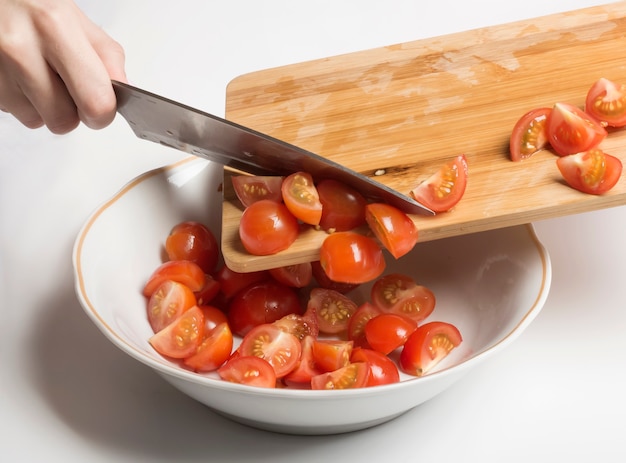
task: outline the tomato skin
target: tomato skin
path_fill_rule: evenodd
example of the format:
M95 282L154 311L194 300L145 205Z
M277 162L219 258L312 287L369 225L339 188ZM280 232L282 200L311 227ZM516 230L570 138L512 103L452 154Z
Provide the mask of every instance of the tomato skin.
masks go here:
M371 290L371 300L382 312L393 313L408 317L419 323L432 313L436 304L436 299L434 293L428 288L422 285L418 285L413 278L407 275L399 274L388 274L375 281Z
M196 297L198 305L206 305L213 301L220 292L221 286L219 282L210 274L205 274L205 283L202 289L194 293Z
M273 322L274 326L295 336L302 341L305 337L309 336L317 338L319 331L319 327L315 311L315 307L308 307L303 315L295 314L295 313L286 315L279 319Z
M281 378L285 376L295 368L300 360L302 349L300 341L293 335L283 331L271 324L263 324L253 328L244 337L239 347L240 356L248 356L250 355L262 358L268 362L273 368L277 378Z
M380 309L370 302L366 301L360 306L350 319L348 326L348 339L353 341L355 347L364 347L369 348L365 332L365 326L373 318L382 313Z
M468 166L466 156L461 154L445 164L437 171L424 181L411 190L411 194L414 199L437 213L449 211L460 201L466 190L468 174Z
M300 360L295 368L283 378L285 384L293 386L301 387L305 385L310 387L312 377L321 374L322 372L315 364L312 353L312 347L315 340L315 336L306 336L301 340L302 350Z
M283 203L279 203L269 200L259 200L245 209L241 217L239 231L241 241L245 249L251 254L261 256L274 254L286 249L295 241L299 233L299 226L296 218Z
M546 127L546 131L549 143L557 154L561 156L572 154L589 150L597 146L607 135L606 129L595 119L576 106L566 103L556 103L553 107L547 120Z
M418 324L413 320L407 317L392 313L383 313L371 319L365 326L365 333L368 344L372 349L381 353L387 355L405 343L408 338L417 328Z
M259 176L238 175L230 177L236 194L236 195L244 207L248 207L255 202L264 199L280 202L282 201L282 195L281 188L284 178L281 176Z
M307 224L316 225L320 223L323 208L315 185L312 177L309 173L303 172L297 172L286 177L283 182L281 188L283 200L288 210L298 219Z
M370 371L367 387L396 383L400 381L399 371L395 363L387 356L379 352L365 348L357 347L353 349L351 356L351 362L364 362L368 364Z
M588 151L561 157L557 159L557 165L565 181L573 188L585 193L598 195L606 193L616 185L620 178L622 171L622 164L619 159L596 148Z
M273 278L284 285L296 288L302 288L308 286L311 282L313 277L312 274L312 268L311 263L308 262L302 263L270 269L269 272Z
M219 325L223 323L228 323L227 315L223 311L216 307L207 305L199 305L199 307L202 311L204 316L205 335L207 335L215 328Z
M413 249L418 240L418 230L414 222L406 213L391 205L383 203L371 203L366 206L366 221L373 232L378 239L391 254L397 259L406 254Z
M339 292L343 294L347 294L354 289L360 285L356 283L347 283L334 281L329 278L325 271L322 267L320 261L315 261L311 263L313 277L316 282L318 286L327 289L332 289Z
M363 195L351 187L341 182L331 179L326 179L321 181L317 185L317 189L322 207L322 212L319 224L322 229L328 231L346 231L351 230L365 224L365 208L368 202Z
M328 372L337 370L346 366L350 363L350 359L353 348L353 342L349 341L329 339L318 339L313 342L312 349L312 356L316 366L324 372Z
M154 333L160 331L181 315L183 312L196 305L196 298L194 294L187 286L172 280L166 280L158 286L149 299L147 307L148 320Z
M206 333L194 354L185 358L183 362L186 366L197 372L207 372L216 370L229 359L233 346L233 336L227 322L222 322Z
M343 332L347 330L349 321L358 308L356 303L346 296L336 291L322 288L313 288L311 292L307 307L307 310L313 310L316 315L320 333L335 334Z
M586 99L584 111L602 123L612 127L622 127L626 126L626 85L617 83L605 78L601 78L590 87Z
M366 387L369 381L370 369L366 362L355 362L337 370L320 374L311 378L311 386L313 390L329 390L350 389Z
M144 296L149 298L154 292L160 284L167 280L172 280L183 284L190 288L192 292L200 291L204 287L206 278L205 273L200 266L193 262L183 260L181 261L168 261L160 265L152 274L145 285L142 292Z
M201 223L192 221L186 221L175 225L166 239L165 248L169 260L186 260L191 261L199 265L205 273L210 273L215 270L220 254L220 249L216 239L211 230Z
M257 271L245 273L236 272L224 265L219 270L217 273L216 278L220 286L220 290L221 292L227 300L231 299L236 293L255 283L267 280L271 277L267 271Z
M351 231L333 233L324 239L320 251L320 263L326 274L331 280L344 283L359 284L373 280L383 273L386 265L382 251L377 242L371 238Z
M510 156L512 161L518 162L529 158L535 153L548 145L548 140L546 130L546 125L548 117L552 108L544 107L540 108L536 108L524 114L516 123L512 131L510 142Z
M149 342L156 351L162 355L171 358L182 359L195 353L204 335L204 315L199 307L195 306L180 314L180 316L167 326L149 338Z
M462 341L462 337L459 331L454 325L445 322L433 321L420 326L411 335L406 342L400 354L400 365L403 371L414 376L422 376L426 374L455 348L460 345Z
M252 386L268 388L274 388L276 385L276 377L273 367L265 360L255 356L238 356L228 361L217 370L221 378L226 381Z

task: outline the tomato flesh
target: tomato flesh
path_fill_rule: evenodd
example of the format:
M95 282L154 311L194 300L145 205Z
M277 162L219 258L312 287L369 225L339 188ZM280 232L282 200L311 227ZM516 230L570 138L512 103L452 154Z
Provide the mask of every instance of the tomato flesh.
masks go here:
M264 199L280 202L282 201L282 195L281 188L284 177L280 176L259 176L238 175L230 177L236 194L244 207L248 207L255 202Z
M350 359L353 348L353 341L322 339L318 339L313 342L312 349L312 356L316 366L324 372L330 372L345 367L350 363Z
M158 286L151 296L148 302L148 320L154 333L164 328L181 315L183 312L196 305L196 298L194 294L187 286L172 280L166 280Z
M347 231L333 233L324 239L320 251L320 263L326 274L331 280L344 283L360 284L373 280L382 274L386 266L385 260L381 249L377 242L373 239L355 232Z
M371 292L371 297L372 301L382 312L393 313L408 317L419 323L431 314L435 308L436 302L435 295L430 289L425 286L417 284L414 279L406 275L400 274L388 274L377 280L372 287Z
M406 213L391 205L384 203L371 203L366 206L366 221L373 232L378 239L391 254L397 259L406 254L413 249L418 240L418 230L414 222Z
M226 381L252 386L268 388L274 388L276 385L276 377L273 367L265 360L255 356L238 356L233 358L223 365L217 371L221 378Z
M171 280L184 284L193 292L200 291L204 287L206 278L205 273L199 265L190 261L180 260L182 261L168 261L160 265L152 274L144 286L143 293L144 297L150 297L154 292L164 281Z
M600 122L609 126L616 127L622 127L626 126L626 85L617 83L605 78L601 78L590 87L586 98L585 111Z
M155 350L164 356L178 359L182 359L195 353L204 335L204 315L199 307L195 306L184 312L170 324L149 338L149 342Z
M277 378L281 378L286 375L296 367L300 359L302 349L300 340L292 334L286 332L271 324L263 324L254 328L245 335L239 347L240 356L254 356L259 357L267 361L273 368Z
M233 346L233 336L227 322L223 322L218 325L209 331L199 345L195 353L189 356L184 359L184 364L195 371L200 372L207 372L215 370L228 360L231 354Z
M556 153L562 156L586 151L595 147L607 136L607 130L595 119L576 106L566 103L556 103L553 107L547 120L546 127L546 132L548 137L548 141Z
M347 331L349 320L356 311L358 307L356 303L346 296L334 290L319 288L313 288L308 301L307 310L313 310L316 315L320 333L335 334Z
M461 344L462 338L458 329L453 325L449 323L434 321L420 326L413 332L404 345L400 355L400 365L403 371L414 376L423 376L429 372L455 348Z
M468 166L466 156L464 154L456 156L453 160L446 163L437 171L424 181L411 190L411 194L415 200L437 213L449 211L460 201L464 194L466 189L468 174Z
M528 112L521 117L514 126L510 140L510 156L512 161L521 161L530 157L538 151L544 148L548 145L548 139L546 131L546 125L548 117L552 108L543 107L534 109Z
M564 179L571 187L588 194L594 194L599 195L607 192L614 187L619 180L622 170L622 164L619 159L611 155L605 153L599 149L591 149L591 150L558 158L557 165Z
M297 387L310 387L312 378L317 375L324 373L316 366L312 352L313 344L316 338L313 336L306 336L301 340L302 348L300 359L296 367L283 378L285 384Z
M296 218L287 208L284 204L265 199L255 202L245 209L240 220L239 233L242 244L247 251L254 255L271 255L286 249L298 238L299 226Z
M368 364L364 362L355 362L348 365L337 370L320 374L311 378L311 387L315 390L330 390L351 389L365 387L369 380L370 370Z
M348 326L348 339L353 341L354 345L357 347L369 347L366 336L365 331L366 324L373 318L382 313L379 308L367 300L360 306L350 319Z
M318 225L321 219L323 206L311 175L305 172L297 172L285 178L281 188L283 200L287 208L293 215L306 224L314 225Z

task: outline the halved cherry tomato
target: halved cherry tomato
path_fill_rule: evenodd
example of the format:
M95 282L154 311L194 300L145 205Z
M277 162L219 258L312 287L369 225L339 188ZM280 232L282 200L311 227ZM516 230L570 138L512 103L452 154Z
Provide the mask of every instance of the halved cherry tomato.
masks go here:
M395 383L399 382L400 378L399 372L395 363L387 356L379 352L367 348L355 347L352 352L350 362L366 362L370 370L369 379L367 385L368 387Z
M312 267L310 262L303 263L286 266L270 269L269 272L275 280L290 287L301 288L308 286L312 279Z
M414 199L429 208L435 212L443 212L448 211L454 207L462 198L466 189L468 174L468 166L466 156L463 154L457 156L452 160L444 164L440 169L414 188L411 193Z
M607 135L606 129L594 118L576 106L566 103L556 103L553 107L547 120L546 127L546 132L548 137L548 141L556 153L562 156L572 154L589 150L597 146Z
M259 176L237 175L231 177L232 182L236 195L244 207L248 207L253 203L259 200L264 199L280 202L282 201L282 195L281 188L284 177L280 176Z
M192 221L185 221L174 226L167 238L165 244L165 249L168 256L169 260L186 260L191 261L197 264L203 269L205 273L210 273L214 271L220 255L220 250L216 239L211 230L201 223Z
M239 233L241 241L246 250L254 255L271 255L286 249L295 241L299 233L299 225L297 219L287 208L284 204L269 200L260 200L252 204L244 210L240 220Z
M216 278L220 285L220 290L227 300L231 299L238 292L255 283L267 280L271 277L267 271L257 271L244 273L236 272L224 265L219 270L217 273Z
M143 296L150 297L160 284L167 280L172 280L184 284L193 292L199 291L204 287L206 278L205 273L200 266L192 261L168 261L160 265L151 275L143 289Z
M354 289L360 285L356 283L347 283L334 281L330 279L322 267L320 261L315 261L311 263L313 276L318 286L327 289L332 289L341 293L346 294Z
M590 87L586 97L585 110L587 113L602 123L614 127L622 127L626 126L626 85L617 83L605 78L601 78Z
M262 358L268 362L273 368L277 378L281 378L286 375L296 367L300 359L302 349L300 340L292 334L283 331L271 324L263 324L254 328L245 335L238 349L241 356L254 356Z
M300 360L295 368L282 379L286 385L301 387L307 384L310 388L310 383L313 376L321 374L322 372L315 364L312 354L312 347L315 340L315 336L306 336L301 340L302 350Z
M203 313L199 307L195 306L180 314L180 316L167 326L149 338L149 342L155 350L163 356L180 359L187 357L195 353L204 335L204 317Z
M156 289L153 293L148 302L147 307L148 320L154 333L160 331L181 315L185 311L197 304L195 294L185 285L172 280L164 280Z
M548 145L546 129L546 123L552 108L542 107L531 110L523 115L514 126L510 140L510 156L512 161L521 161L530 157L535 153Z
M356 303L346 296L336 291L322 288L313 288L308 302L307 310L313 310L316 315L320 333L334 334L346 331L348 326L349 320L356 311L358 307Z
M223 311L216 307L207 305L198 305L202 311L204 316L205 326L205 336L207 335L214 329L219 325L223 323L228 323L227 315Z
M458 329L453 325L449 323L434 321L425 324L418 327L405 343L400 355L400 365L403 371L414 376L422 376L426 374L455 348L460 345L462 341L462 337Z
M320 251L320 263L326 274L333 281L356 284L364 283L373 280L382 274L386 265L382 251L377 242L373 239L355 232L346 231L332 233L324 239Z
M368 344L374 350L387 355L405 343L408 338L416 329L418 325L414 320L404 316L392 313L382 313L369 321L365 326L365 333Z
M198 305L206 305L213 301L218 294L220 293L221 287L220 283L210 274L205 274L205 283L202 289L194 293L196 297Z
M231 354L233 346L233 336L227 322L223 322L218 325L209 331L199 345L195 353L184 359L183 363L190 368L197 372L203 372L214 371L227 361Z
M365 208L367 201L363 195L351 187L341 182L331 179L327 179L320 181L317 185L317 189L322 207L322 214L319 224L322 229L328 231L348 231L365 224Z
M418 285L413 278L406 275L396 273L384 275L373 284L371 291L371 298L373 303L383 312L394 313L408 317L419 323L431 314L434 309L436 302L434 293L428 288L422 285Z
M309 306L303 315L295 314L288 314L272 323L282 330L292 334L302 341L307 336L317 337L319 333L319 328L314 306Z
M366 206L366 220L371 230L387 250L397 259L406 254L413 249L418 240L418 230L412 219L405 213L399 209L391 205L384 203L371 203Z
M365 333L365 326L374 317L382 313L379 308L367 300L361 305L349 320L348 329L348 339L353 341L356 347L369 347Z
M226 381L252 386L270 388L276 387L276 377L273 367L265 360L255 356L238 356L228 361L217 370L221 378Z
M311 387L315 390L324 390L347 389L366 387L369 381L370 369L367 363L363 362L355 362L337 370L320 374L311 378Z
M289 211L298 219L307 224L314 225L318 225L320 221L322 213L322 207L317 190L311 175L305 172L297 172L285 178L281 186L283 200Z
M324 372L328 372L336 370L346 366L350 363L350 358L353 348L353 342L349 341L332 339L317 339L313 342L312 349L312 356L316 366Z
M622 168L622 164L619 159L611 155L605 153L600 149L596 148L588 151L561 157L557 159L557 165L564 179L571 187L588 194L595 194L597 195L605 193L615 186L621 176Z

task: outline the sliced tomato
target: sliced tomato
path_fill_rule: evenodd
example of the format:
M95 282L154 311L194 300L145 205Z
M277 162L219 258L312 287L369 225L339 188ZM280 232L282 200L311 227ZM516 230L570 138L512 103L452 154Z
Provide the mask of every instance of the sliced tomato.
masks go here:
M377 242L373 239L355 232L346 231L332 233L324 239L320 251L320 263L326 274L331 280L344 283L359 284L373 280L382 274L386 265L382 251Z
M358 308L357 304L352 300L343 294L333 290L321 288L313 288L308 301L307 310L313 310L316 315L320 333L335 334L347 331L349 321Z
M293 215L306 224L317 225L320 223L323 208L315 185L312 176L305 172L297 172L286 177L283 182L281 187L283 200L286 206Z
M426 374L455 348L459 346L462 341L462 337L459 331L454 325L444 322L435 321L424 324L418 327L405 343L400 355L400 365L403 371L414 376L422 376Z
M150 297L154 292L164 281L169 280L175 281L184 284L193 292L199 291L204 287L206 278L205 273L199 265L193 262L181 260L183 261L168 261L157 267L148 280L143 289L143 296Z
M201 223L192 221L185 221L174 226L167 238L165 244L165 249L169 260L186 260L191 261L197 264L203 269L205 273L210 273L215 270L220 254L220 250L216 238L210 229Z
M152 294L148 302L147 307L148 320L154 333L160 331L180 316L183 312L196 305L196 298L193 292L185 285L172 280L164 280L156 289Z
M262 358L268 362L273 368L277 378L281 378L286 375L296 367L300 359L302 349L300 341L296 336L286 332L271 324L263 324L254 328L245 335L239 347L240 356L254 356Z
M252 386L268 388L274 388L276 385L276 377L273 367L265 360L255 356L238 356L228 361L217 370L221 378L226 381Z
M353 341L330 339L317 339L313 342L312 349L312 356L316 366L324 372L330 372L347 366L350 362L350 358L353 348Z
M369 387L400 382L400 377L398 369L395 363L387 356L379 352L367 348L355 347L352 352L350 362L366 362L370 370L369 379L367 385Z
M369 379L370 369L366 362L355 362L337 370L320 374L311 378L311 387L315 390L332 390L361 388L367 386Z
M557 165L564 179L571 187L588 194L595 194L597 195L605 193L614 187L619 180L622 170L622 164L619 159L611 155L605 153L600 149L596 148L588 151L561 157L557 159Z
M216 279L220 285L220 290L221 292L227 300L231 299L236 293L255 283L267 280L271 277L268 272L264 270L244 273L236 272L224 265L217 271Z
M594 118L576 106L566 103L556 103L553 107L548 118L546 125L546 132L548 137L548 141L556 153L562 156L572 154L589 150L597 146L607 135L606 129Z
M542 107L533 109L522 116L516 123L512 131L510 142L510 156L512 161L521 161L530 157L535 153L548 145L548 139L546 131L546 125L548 117L552 108Z
M207 305L198 305L202 311L204 316L205 326L205 336L209 334L214 328L223 323L228 323L227 315L223 311L216 307Z
M371 203L366 206L366 221L372 231L385 248L397 259L406 254L413 249L418 240L418 230L412 219L405 213L399 209L391 205L384 203Z
M315 307L309 306L303 315L295 314L288 314L272 323L282 330L292 334L302 341L307 336L317 337L319 333L319 328L317 318L315 312Z
M354 345L357 347L369 347L365 333L365 327L368 322L376 316L382 313L379 308L370 302L368 300L360 306L350 319L348 326L348 339L353 341Z
M183 362L186 366L197 372L205 372L214 371L227 361L232 353L233 345L233 336L227 322L223 322L212 329L204 336L195 353L190 356L185 358Z
M282 195L281 188L284 177L280 176L262 176L234 175L231 179L236 195L244 207L248 207L255 202L264 199L280 202L282 201Z
M205 274L205 283L202 289L194 293L196 297L198 305L206 305L213 301L220 292L221 286L219 282L210 274Z
M351 230L365 224L365 209L367 202L364 196L353 188L341 182L331 179L326 179L321 181L317 185L317 189L322 207L322 214L319 224L322 229L328 231L346 231Z
M435 212L445 212L450 210L460 201L464 194L466 189L468 174L468 166L466 156L463 154L457 156L452 160L444 164L440 169L414 188L411 193L414 199L429 208Z
M617 83L605 78L601 78L590 87L586 98L585 111L603 124L614 127L622 127L626 126L626 85Z
M288 374L283 379L286 385L301 387L305 385L309 387L312 377L321 374L322 372L315 364L312 353L312 347L315 340L315 336L305 336L302 340L302 351L300 359L297 366Z
M156 351L164 356L172 358L181 359L189 356L195 353L203 338L204 334L204 317L203 313L199 307L195 306L180 314L180 316L167 326L149 338L149 342Z
M413 278L407 275L393 273L395 274L388 274L375 281L371 290L371 300L382 312L393 313L408 317L419 323L431 314L435 308L436 302L434 293L428 288L422 285L418 285Z
M372 349L387 355L405 343L408 338L417 328L418 324L413 319L400 315L392 313L384 313L375 317L368 322L365 327L365 333L367 342Z
M319 287L328 289L332 289L344 294L348 293L360 285L356 283L346 283L334 281L330 279L322 267L320 261L315 261L311 263L313 277Z
M308 286L312 280L312 268L311 263L306 262L304 263L296 264L270 269L269 272L275 280L290 287L301 288Z
M261 200L252 204L244 210L240 220L239 233L242 244L248 252L254 255L271 255L286 249L295 241L299 233L299 225L297 219L287 208L284 204L269 200Z

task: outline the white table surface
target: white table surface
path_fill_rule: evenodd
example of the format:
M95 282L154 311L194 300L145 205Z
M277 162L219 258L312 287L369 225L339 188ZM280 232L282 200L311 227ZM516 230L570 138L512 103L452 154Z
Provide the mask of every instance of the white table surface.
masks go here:
M625 461L626 374L626 209L622 207L536 223L536 230L551 254L554 275L549 299L536 320L517 341L441 395L387 424L357 433L323 437L288 436L255 430L226 420L171 387L151 371L112 346L83 313L74 293L70 251L79 228L90 212L138 173L174 161L185 155L135 139L121 117L105 130L93 131L81 127L67 136L53 136L45 129L30 131L0 112L0 354L0 453L2 461L129 461L255 461L259 462L360 461L480 461L484 462ZM83 0L78 4L126 48L129 80L139 86L222 116L227 82L240 74L261 69L600 4L592 0L527 0L523 2L446 0L431 2L400 0L247 1Z

